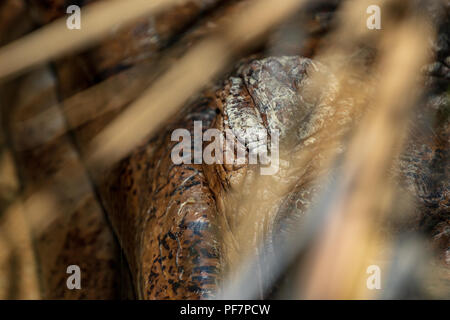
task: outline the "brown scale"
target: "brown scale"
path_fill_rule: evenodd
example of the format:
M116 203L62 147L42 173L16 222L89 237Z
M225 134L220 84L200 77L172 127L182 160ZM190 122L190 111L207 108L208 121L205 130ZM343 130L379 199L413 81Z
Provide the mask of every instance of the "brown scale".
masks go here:
M186 128L193 131L193 121L202 120L204 126L208 126L216 115L212 99L206 96L191 108L189 113L178 122L172 124L157 137L135 151L114 169L101 190L109 214L127 255L136 285L139 297L145 299L172 299L176 298L191 299L204 298L214 293L219 282L220 266L218 247L219 241L216 222L217 212L214 198L204 174L201 165L174 165L171 159L171 150L177 142L170 141L172 131L177 128Z

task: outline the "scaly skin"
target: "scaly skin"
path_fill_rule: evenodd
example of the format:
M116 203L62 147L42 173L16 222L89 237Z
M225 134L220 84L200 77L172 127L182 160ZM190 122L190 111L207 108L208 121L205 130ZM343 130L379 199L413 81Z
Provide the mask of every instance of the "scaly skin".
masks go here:
M213 296L225 274L237 264L230 251L246 246L289 226L289 220L304 215L322 186L314 184L314 179L320 174L321 142L328 138L325 133L328 125L333 122L339 123L338 131L331 140L339 140L358 119L350 101L337 101L333 95L335 79L325 66L307 59L293 56L262 59L249 59L237 66L235 71L220 86L207 89L185 109L181 116L167 124L154 138L142 144L108 173L94 181L100 200L90 188L88 177L84 177L81 200L67 199L66 210L72 213L66 225L64 210L58 213L60 222L53 225L36 241L43 275L44 298L118 298L119 273L119 256L117 244L113 239L111 225L126 256L133 280L136 297L144 299L201 299ZM258 168L247 165L173 165L169 155L175 143L170 141L170 134L176 127L192 130L193 120L202 120L204 128L234 129L239 139L239 130L245 127L281 130L283 149L293 148L287 157L294 157L300 150L309 150L313 155L303 167L290 171L281 165L281 171L269 179L277 179L293 187L280 195L268 186L264 193L255 195L264 209L261 221L255 221L257 235L247 244L234 244L231 240L245 214L238 205L250 188ZM55 62L58 79L58 97L64 100L100 81L107 79L121 70L153 58L176 35L215 2L205 1L205 6L189 5L152 20L150 29L148 20L143 20L84 54L64 58ZM33 79L19 85L34 98L34 105L11 104L11 109L15 109L10 132L26 190L42 184L67 160L80 164L77 153L82 152L92 137L122 110L128 102L96 119L78 122L72 127L71 138L63 134L66 129L61 113L58 124L52 123L31 136L29 131L39 126L38 118L26 123L25 127L15 126L17 119L31 118L29 109L44 111L56 104L55 82L43 89L34 85L46 77L47 70L26 76ZM410 190L415 200L415 216L406 227L429 231L439 249L444 263L448 263L449 242L448 129L448 115L432 134L420 131L411 141L393 171L403 188ZM38 21L46 23L64 14L64 1L32 1L38 9ZM437 50L439 64L428 71L433 83L448 84L448 52L441 48ZM79 264L83 271L83 291L67 291L65 285L67 264ZM320 97L310 89L308 69L312 67L328 79L328 95ZM209 24L207 18L203 25L180 40L187 48L192 41L202 35ZM417 112L422 115L444 109L440 101L436 107L429 103ZM132 81L134 73L123 73L123 82ZM98 200L102 203L111 224L103 217ZM268 194L278 200L266 205L264 200ZM293 52L314 52L303 47ZM46 90L53 93L49 96L40 96ZM161 42L148 41L156 36ZM73 119L66 114L69 126Z

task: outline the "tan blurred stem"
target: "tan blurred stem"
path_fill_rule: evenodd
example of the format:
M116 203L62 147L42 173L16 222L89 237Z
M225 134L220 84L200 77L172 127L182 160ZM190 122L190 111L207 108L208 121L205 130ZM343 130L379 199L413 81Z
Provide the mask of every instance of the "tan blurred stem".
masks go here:
M122 27L140 17L147 15L155 14L183 1L184 0L129 0L125 1L121 0L113 0L109 1L102 1L86 6L82 11L81 30L71 30L67 28L66 23L67 17L62 18L12 43L0 48L0 80L4 78L23 71L35 65L49 61L57 57L67 53L76 51L93 44L96 41L109 35L115 27Z
M40 294L39 279L37 269L29 225L22 202L18 200L3 213L0 224L0 299L40 299Z
M395 156L399 154L406 132L410 113L420 90L417 86L417 78L420 67L426 60L426 49L427 37L425 24L421 21L407 21L391 32L382 41L380 69L381 82L372 109L366 114L350 144L343 169L344 177L341 188L345 193L333 207L332 217L327 223L319 242L312 251L306 278L306 292L304 297L312 299L344 299L361 298L361 288L366 286L366 268L370 265L371 256L378 242L377 236L377 228L380 216L389 207L383 199L389 201L389 189L386 172L390 167Z

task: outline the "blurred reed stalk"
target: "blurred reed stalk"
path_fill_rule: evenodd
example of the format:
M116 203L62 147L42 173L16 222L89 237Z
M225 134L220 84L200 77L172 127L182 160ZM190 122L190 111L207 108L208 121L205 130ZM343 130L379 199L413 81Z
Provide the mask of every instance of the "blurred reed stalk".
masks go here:
M312 251L309 270L306 274L306 297L314 299L319 298L361 298L361 291L365 286L366 275L364 271L373 259L373 254L380 242L379 235L380 222L390 210L394 199L387 172L400 152L407 133L408 124L414 104L420 95L420 88L417 80L421 66L425 64L427 57L427 51L424 45L429 37L425 23L411 20L400 24L396 31L392 31L383 39L380 52L379 76L382 81L377 89L376 98L361 123L350 143L342 171L343 175L340 188L344 191L338 202L333 205L332 219L328 221L318 243ZM410 34L418 26L421 31Z
M94 3L83 9L82 26L81 30L73 32L66 27L66 17L60 19L31 33L12 43L0 48L0 81L15 74L25 71L35 65L47 62L53 59L68 53L73 53L91 45L97 41L109 35L114 28L122 27L140 17L157 13L169 9L176 4L182 3L184 0L154 0L150 1L142 0L114 0Z
M224 285L220 298L245 299L259 298L265 295L261 290L271 288L271 281L276 281L302 251L308 254L301 261L306 262L294 268L296 282L284 298L331 299L351 299L372 297L366 287L367 267L380 259L380 252L393 244L383 243L379 231L381 224L391 210L394 202L393 187L387 173L402 150L414 104L420 96L419 70L429 59L426 43L433 36L423 17L411 16L400 21L389 20L389 15L384 15L383 26L389 28L389 32L371 31L366 28L366 15L361 14L372 3L368 1L347 1L340 14L338 28L330 37L328 46L316 58L331 67L340 83L341 97L351 97L364 116L348 142L343 141L348 147L343 159L344 163L339 169L333 168L339 159L331 146L323 144L320 148L328 150L322 172L337 172L337 181L329 184L315 205L308 210L304 224L295 228L299 231L290 237L286 248L279 248L268 262L260 256L272 256L267 253L264 244L267 239L259 240L260 246L254 249L254 232L260 239L264 237L264 230L254 230L271 218L266 216L267 209L253 197L266 188L284 191L290 190L291 186L272 180L269 184L263 176L255 184L250 197L243 200L242 206L247 214L240 224L233 243L240 243L239 248L233 250L233 256L229 259L238 263ZM355 66L342 70L342 61L358 50L358 46L369 42L379 53L372 74L364 75L364 71ZM298 159L304 159L292 164L293 168L303 168L310 158L307 148ZM363 87L349 87L351 74L359 74L362 78ZM331 123L327 130L330 136L337 135L339 127ZM382 14L389 13L389 6L396 1L383 1ZM324 175L316 174L316 183L324 179ZM366 105L360 101L369 101ZM260 276L255 276L259 269Z

